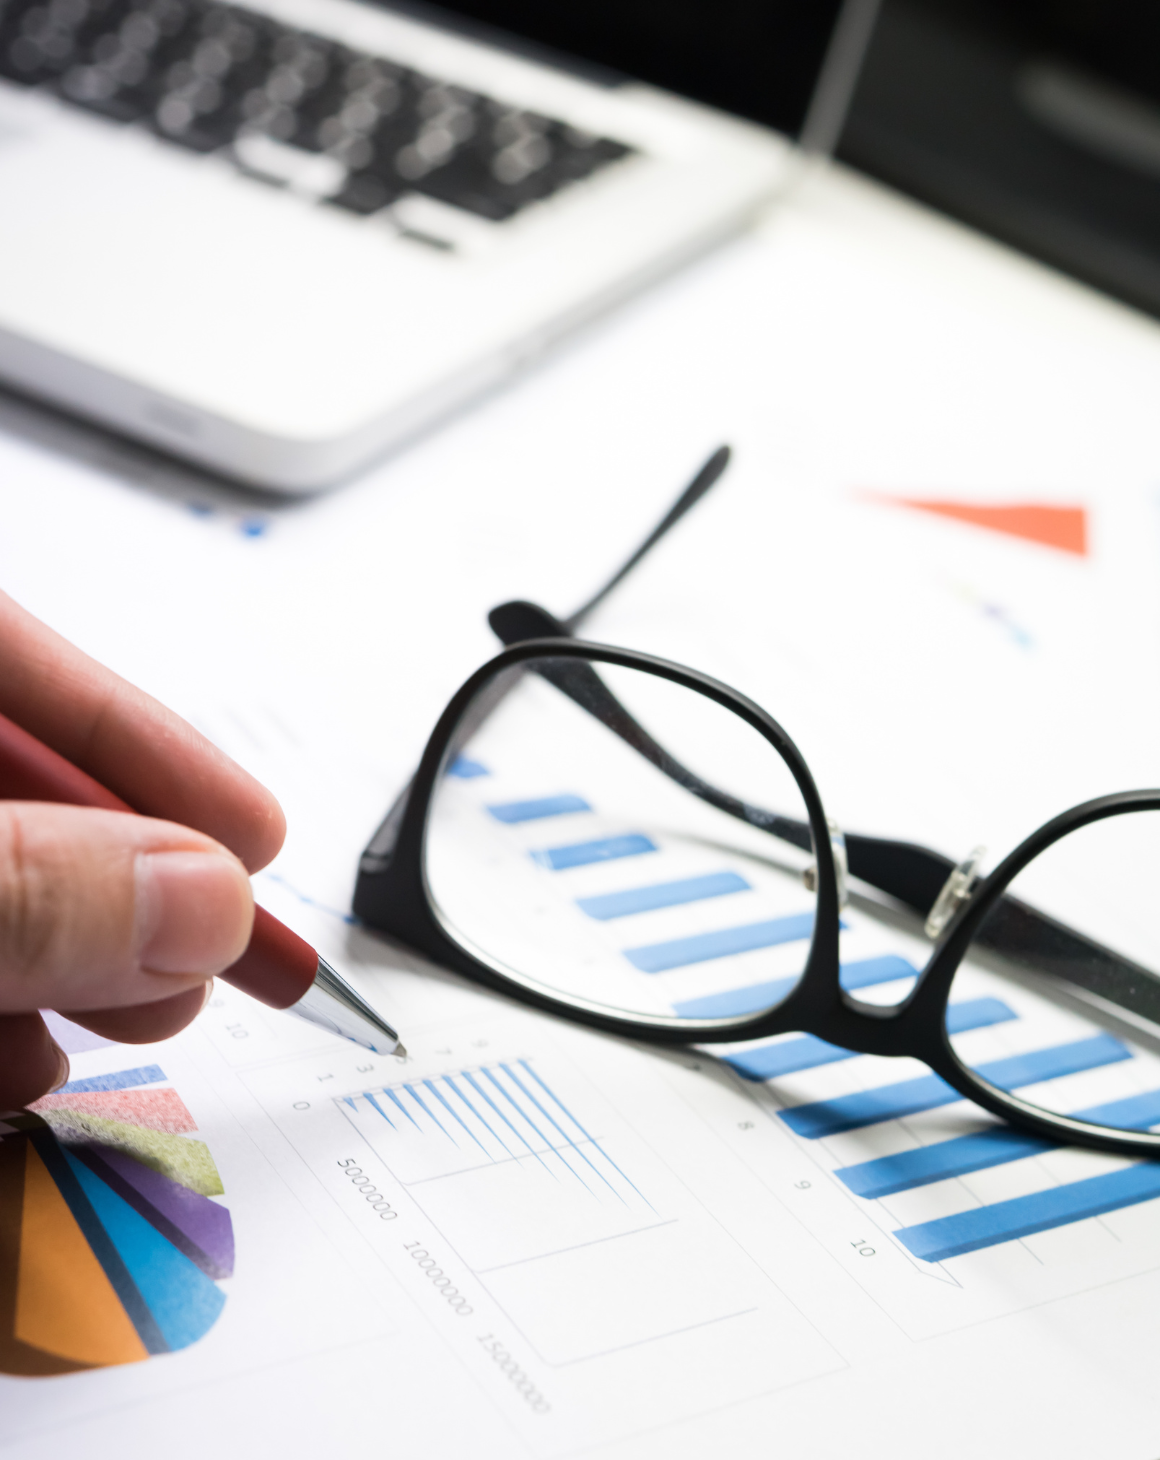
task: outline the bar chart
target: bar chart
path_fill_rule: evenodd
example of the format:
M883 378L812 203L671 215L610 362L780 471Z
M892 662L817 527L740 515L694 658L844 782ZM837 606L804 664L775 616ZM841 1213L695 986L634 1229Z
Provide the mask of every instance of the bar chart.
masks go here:
M425 1059L414 1076L335 1098L335 1107L373 1150L462 1265L453 1281L462 1285L470 1273L550 1364L564 1365L737 1321L750 1336L764 1331L771 1297L767 1278L738 1252L625 1121L565 1059L544 1049L535 1057L520 1054L438 1070Z
M803 1033L725 1050L723 1061L750 1087L760 1086L776 1109L776 1119L856 1202L867 1203L904 1252L922 1265L944 1263L1160 1198L1160 1165L1099 1156L1095 1173L1061 1181L1048 1161L1061 1147L994 1122L940 1078L911 1061L893 1062L860 1055ZM609 953L650 982L664 1006L686 1019L712 1019L770 1008L787 995L799 978L813 931L813 909L786 907L786 877L771 879L749 857L705 853L694 866L687 848L649 827L620 824L596 796L566 789L508 799L499 793L511 782L482 758L472 762L471 790L478 816L542 874L544 896L566 904L602 933ZM949 1033L979 1041L975 1069L1004 1091L1076 1091L1062 1106L1087 1119L1143 1130L1160 1124L1160 1064L1149 1053L981 970L947 1011ZM849 911L842 923L842 983L861 997L889 1004L905 996L917 975L922 947ZM970 1180L1009 1167L1008 1182L1027 1190L992 1201ZM949 1112L963 1133L946 1136L944 1112Z
M391 1085L345 1097L342 1102L373 1145L388 1155L395 1174L407 1185L514 1162L564 1185L566 1190L582 1191L599 1203L615 1203L626 1210L651 1211L649 1203L596 1137L591 1134L527 1058L518 1058Z

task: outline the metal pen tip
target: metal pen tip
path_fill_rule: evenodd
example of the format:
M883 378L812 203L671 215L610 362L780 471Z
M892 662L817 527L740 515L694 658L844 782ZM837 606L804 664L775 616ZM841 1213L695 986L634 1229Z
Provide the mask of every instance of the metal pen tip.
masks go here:
M288 1011L318 1026L380 1054L406 1054L397 1032L346 980L323 959L319 956L317 972L313 983L301 999Z

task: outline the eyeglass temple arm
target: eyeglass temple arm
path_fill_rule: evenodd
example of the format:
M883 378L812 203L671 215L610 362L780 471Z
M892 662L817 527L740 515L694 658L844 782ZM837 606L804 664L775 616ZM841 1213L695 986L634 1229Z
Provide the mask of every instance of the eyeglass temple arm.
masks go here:
M534 610L550 618L554 627L546 632L554 636L572 634L590 614L711 488L723 474L730 462L732 453L729 445L722 445L712 453L655 528L598 592L561 624L541 609ZM390 860L410 794L411 782L407 782L390 808L360 858L360 869L372 876L382 872ZM452 753L478 729L510 689L517 675L490 688L473 707L469 718L457 727ZM517 633L515 638L507 638L496 625L493 616L518 605L502 605L488 616L493 628L505 645L536 635L532 633Z
M575 660L560 664L560 671L537 671L643 755L662 772L707 803L804 850L810 849L811 839L807 823L751 805L707 783L664 750L615 698L591 666ZM846 846L850 873L926 916L955 865L949 858L917 845L856 834L846 834ZM537 604L517 600L492 609L488 623L506 646L532 638L571 637L567 626Z
M711 488L724 473L731 459L731 447L722 444L706 461L666 514L645 540L594 596L563 621L564 632L574 633L588 616Z
M1144 969L1006 894L999 899L976 936L977 944L1043 977L1071 985L1123 1010L1160 1024L1160 981ZM811 839L808 824L755 807L711 786L665 751L616 699L591 666L580 661L560 661L559 665L536 671L676 782L705 802L800 848L810 849ZM845 834L849 873L926 917L956 866L951 859L920 845L854 833ZM539 605L515 601L493 609L488 621L506 645L530 638L569 637L564 626Z
M561 660L549 665L538 664L534 672L557 688L680 786L710 805L806 850L812 845L808 824L751 805L709 784L667 752L614 696L591 665L577 660ZM489 623L506 646L531 638L572 637L566 627L541 607L521 600L498 606L489 613Z
M1006 960L1025 967L1042 976L1073 985L1102 1002L1141 1017L1155 1027L1150 1030L1153 1040L1160 1034L1160 980L1153 973L1009 895L1001 896L976 934L976 942Z

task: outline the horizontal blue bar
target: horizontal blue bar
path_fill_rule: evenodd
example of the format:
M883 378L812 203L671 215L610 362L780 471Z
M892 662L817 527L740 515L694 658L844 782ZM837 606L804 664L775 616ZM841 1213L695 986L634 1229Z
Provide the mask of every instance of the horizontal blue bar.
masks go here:
M1115 1128L1145 1130L1160 1123L1160 1090L1155 1090L1071 1112L1073 1118L1110 1126Z
M835 1173L852 1192L865 1198L879 1198L909 1189L1040 1154L1055 1148L1055 1143L1006 1128L1000 1127L914 1149L840 1169Z
M491 805L486 808L496 820L506 824L516 824L560 815L591 811L591 805L581 797L571 793L536 799Z
M725 1056L723 1060L745 1078L754 1081L768 1080L799 1071L854 1057L857 1053L810 1035L768 1044ZM996 998L984 997L951 1005L947 1012L947 1026L950 1033L959 1033L1013 1019L1017 1016L1006 1004Z
M916 1257L934 1263L1160 1197L1160 1163L1145 1162L1116 1171L897 1230L895 1234Z
M765 1081L809 1068L813 1068L854 1057L856 1052L834 1045L811 1034L730 1054L724 1057L724 1061L746 1079L753 1081Z
M531 856L538 863L552 870L561 870L634 856L657 851L656 844L643 834L626 834L582 843L566 845L532 852Z
M154 1065L125 1070L86 1079L81 1079L67 1083L54 1093L61 1094L88 1093L102 1091L112 1091L131 1088L140 1085L155 1083L167 1078L160 1066Z
M446 774L457 778L468 779L490 775L488 769L480 763L463 756L459 756L448 766Z
M938 1076L932 1074L834 1099L803 1104L778 1113L781 1119L800 1135L815 1139L914 1114L966 1098ZM977 1067L976 1073L997 1087L1007 1090L1096 1068L1132 1057L1126 1047L1111 1035L1103 1034L1084 1040L996 1060Z
M843 964L841 968L841 985L849 992L865 987L879 985L900 979L917 977L917 971L907 959L897 955L885 955Z
M838 1170L836 1174L855 1194L868 1198L876 1198L1040 1154L1057 1148L1060 1143L999 1127L913 1149ZM1123 1129L1146 1129L1160 1123L1160 1090L1070 1112L1074 1118Z
M981 1064L975 1068L977 1074L1002 1090L1008 1090L1085 1071L1131 1058L1131 1053L1123 1043L1110 1034L1104 1033L1087 1039L1012 1056Z
M947 1031L952 1035L1009 1021L1017 1017L1014 1011L1000 999L988 996L948 1005L945 1022Z
M788 995L800 980L797 975L675 1003L674 1012L682 1017L693 1019L715 1019L747 1014L774 1007ZM894 981L899 978L916 976L916 971L905 959L891 955L841 964L841 985L848 991Z
M751 885L737 873L729 871L577 899L577 906L590 917L600 920L609 920L642 912L682 905L751 889Z
M708 960L811 938L814 925L813 911L761 922L694 935L675 940L624 950L624 956L638 969L647 973L658 973Z

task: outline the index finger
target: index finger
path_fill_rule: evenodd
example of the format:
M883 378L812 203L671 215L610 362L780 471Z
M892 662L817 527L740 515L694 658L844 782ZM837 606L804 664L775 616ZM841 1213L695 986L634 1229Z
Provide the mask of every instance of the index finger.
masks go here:
M0 591L0 711L144 814L200 830L232 850L251 872L267 864L278 851L285 836L285 820L277 801L263 786L175 713L83 653Z

